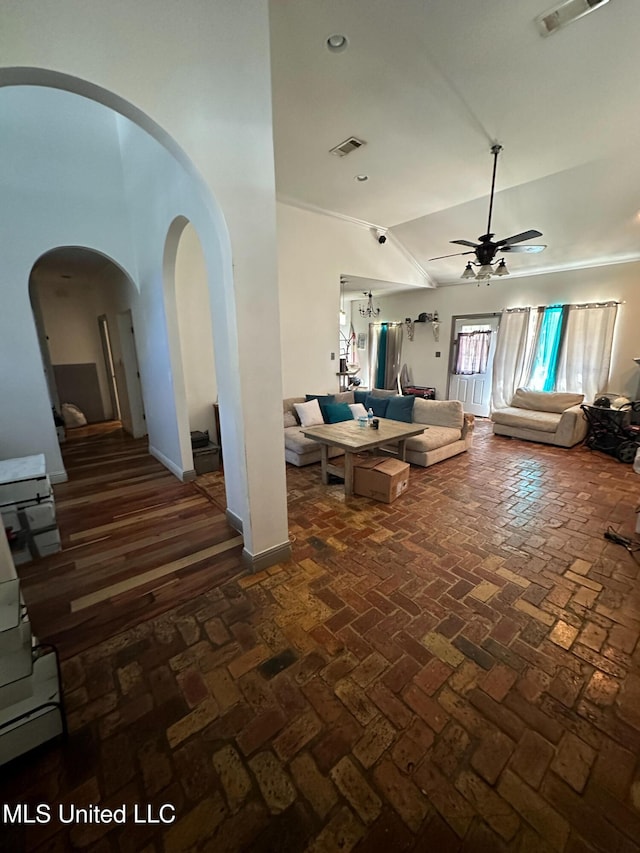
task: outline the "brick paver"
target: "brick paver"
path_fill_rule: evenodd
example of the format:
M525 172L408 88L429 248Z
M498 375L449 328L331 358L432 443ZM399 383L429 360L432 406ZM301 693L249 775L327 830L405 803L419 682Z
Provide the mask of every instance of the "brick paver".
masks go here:
M262 572L234 579L153 620L144 621L62 663L70 739L3 768L0 792L6 802L173 803L177 819L170 825L10 827L9 849L125 851L343 851L399 853L404 850L534 853L640 853L640 587L640 569L629 553L602 538L609 524L631 536L640 483L630 467L580 446L570 450L493 437L480 421L473 450L427 469L411 468L410 490L392 505L345 496L341 485L321 486L318 466L287 470L293 559ZM212 479L219 500L221 481Z

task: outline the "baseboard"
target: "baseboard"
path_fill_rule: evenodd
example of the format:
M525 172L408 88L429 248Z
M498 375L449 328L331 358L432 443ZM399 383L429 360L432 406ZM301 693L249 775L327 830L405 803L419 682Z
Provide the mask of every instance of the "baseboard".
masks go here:
M49 479L52 484L56 484L66 482L68 481L68 476L65 470L61 472L58 472L49 474Z
M243 533L243 523L242 519L230 510L226 509L225 513L228 524L234 529L240 533Z
M291 546L291 541L281 544L258 554L251 554L244 548L242 554L242 562L252 573L256 573L278 563L290 560L292 551Z
M156 448L151 445L148 445L148 452L173 474L182 482L186 482L185 478L192 472L183 470ZM190 479L195 478L195 471L193 471L194 477Z

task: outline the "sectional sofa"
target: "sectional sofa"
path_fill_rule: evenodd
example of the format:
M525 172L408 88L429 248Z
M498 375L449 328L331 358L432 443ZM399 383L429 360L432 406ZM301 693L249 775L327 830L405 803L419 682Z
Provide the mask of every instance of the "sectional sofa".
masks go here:
M474 416L463 412L462 404L458 401L440 401L414 398L411 422L425 424L424 432L406 441L406 462L425 467L465 451L471 446L473 438ZM306 402L306 397L296 397L283 400L283 411L285 458L287 462L299 467L320 461L321 452L319 444L303 435L294 404ZM356 395L352 390L333 394L334 402L351 404L362 401L361 392L357 392L360 399L356 400ZM373 398L380 400L399 396L393 391L374 389L370 393ZM329 457L342 456L342 451L336 448L329 448Z

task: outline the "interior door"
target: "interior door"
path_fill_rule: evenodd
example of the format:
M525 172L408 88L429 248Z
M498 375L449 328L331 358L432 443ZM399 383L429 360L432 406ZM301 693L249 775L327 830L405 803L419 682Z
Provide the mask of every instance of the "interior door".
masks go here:
M482 417L489 417L492 381L492 368L495 351L500 315L473 315L465 317L454 317L453 331L450 352L448 391L448 398L462 402L464 411ZM488 331L491 337L486 368L483 372L468 374L456 374L455 369L458 350L460 332Z

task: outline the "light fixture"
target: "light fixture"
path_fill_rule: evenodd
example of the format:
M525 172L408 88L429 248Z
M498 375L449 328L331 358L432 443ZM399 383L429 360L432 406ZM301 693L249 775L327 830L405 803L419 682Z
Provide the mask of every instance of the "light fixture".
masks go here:
M329 51L334 53L344 51L348 45L348 40L346 36L342 34L332 34L327 38L326 43L327 48Z
M381 308L375 308L373 302L372 298L372 294L369 290L369 293L363 292L365 296L368 296L368 300L367 304L363 308L362 304L359 308L359 312L361 316L370 318L379 316Z
M340 326L345 326L347 322L347 318L346 313L344 309L344 288L345 280L342 275L340 278L340 301L339 320Z
M364 174L359 174L354 176L354 180L358 182L365 182L369 180L368 175Z
M492 276L505 276L510 274L503 257L498 262L481 264L477 262L468 261L461 276L462 279L473 279L484 280L488 283ZM478 267L477 273L473 270L473 266Z
M473 269L471 262L467 262L465 269L461 277L463 279L468 279L472 278L475 279L476 275Z

